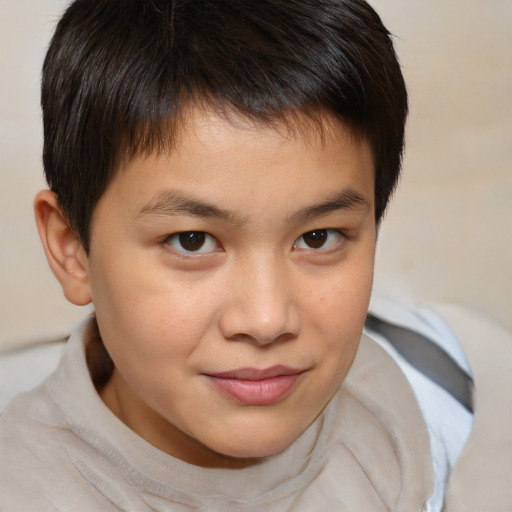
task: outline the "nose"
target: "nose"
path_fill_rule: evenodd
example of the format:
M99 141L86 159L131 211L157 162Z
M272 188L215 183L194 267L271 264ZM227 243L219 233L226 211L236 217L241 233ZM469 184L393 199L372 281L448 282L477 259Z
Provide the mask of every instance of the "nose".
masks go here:
M229 287L230 298L221 315L219 325L224 338L235 341L246 341L260 345L265 345L279 341L283 341L295 338L300 332L300 316L295 299L294 286L288 272L274 262L272 257L251 265L246 265L236 272Z

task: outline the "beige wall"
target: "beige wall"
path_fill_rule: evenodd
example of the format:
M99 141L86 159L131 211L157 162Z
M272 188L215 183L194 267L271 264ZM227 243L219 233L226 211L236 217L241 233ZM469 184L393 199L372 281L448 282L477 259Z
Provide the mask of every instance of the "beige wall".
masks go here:
M410 94L410 118L404 167L404 179L383 228L377 267L377 281L386 289L409 290L412 296L434 301L456 301L489 313L512 329L512 4L509 0L373 0L373 4L380 12L389 29L399 37L397 44Z
M411 107L404 179L381 232L376 281L379 288L408 299L459 302L492 314L512 329L512 103L512 2L508 0L374 0L373 2L392 32L398 36L397 45L410 91ZM31 205L33 194L44 185L40 161L41 133L38 99L38 82L44 50L58 14L66 3L62 0L0 0L0 345L63 335L85 312L67 304L46 266L33 223Z

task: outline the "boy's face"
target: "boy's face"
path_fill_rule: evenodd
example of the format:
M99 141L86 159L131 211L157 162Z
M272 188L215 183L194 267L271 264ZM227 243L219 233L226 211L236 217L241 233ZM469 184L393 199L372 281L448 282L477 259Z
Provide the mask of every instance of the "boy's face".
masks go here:
M307 122L294 136L236 121L236 127L212 115L196 112L172 153L135 158L121 168L96 206L91 225L91 249L87 263L88 281L103 341L115 364L114 374L101 394L107 405L130 427L153 445L188 462L208 466L233 465L233 457L247 458L268 456L284 450L311 424L342 383L357 350L370 295L376 237L374 217L374 170L369 146L336 128L326 129L324 142Z

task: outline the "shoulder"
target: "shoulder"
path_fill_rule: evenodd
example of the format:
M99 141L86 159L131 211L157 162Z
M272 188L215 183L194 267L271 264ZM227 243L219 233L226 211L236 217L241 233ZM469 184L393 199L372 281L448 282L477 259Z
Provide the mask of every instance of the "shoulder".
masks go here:
M80 425L75 420L74 411L88 411L87 403L80 391L82 376L77 369L76 353L81 351L81 340L79 335L68 347L56 370L37 387L29 391L19 393L5 408L0 415L0 510L19 511L35 510L39 511L70 510L109 510L109 505L99 491L84 478L80 464L84 454L91 451L80 435ZM68 406L74 403L74 409Z
M443 317L432 308L418 305L405 305L382 296L377 296L373 298L366 327L370 335L392 356L407 378L416 396L429 430L432 446L438 446L438 458L446 458L448 468L452 467L462 448L471 428L473 418L472 411L472 399L473 385L472 372L465 352L458 338Z
M2 490L0 498L0 510L53 510L53 504L47 501L48 489L58 487L67 479L66 474L69 474L65 444L62 439L64 431L59 424L58 413L53 407L44 385L42 385L32 391L20 394L5 408L0 417L0 457L2 461L0 468L0 479Z
M378 339L403 370L415 392L431 435L431 443L435 457L435 445L451 447L452 454L448 453L449 468L444 511L449 512L512 509L512 491L508 482L512 469L512 412L508 404L512 403L512 336L493 319L483 314L458 305L436 305L428 307L406 306L379 297L373 303L370 311L386 320L408 328L424 336L444 350L448 355L473 380L472 401L473 414L468 416L467 411L443 389L423 376L418 374L418 370L402 358L386 340Z

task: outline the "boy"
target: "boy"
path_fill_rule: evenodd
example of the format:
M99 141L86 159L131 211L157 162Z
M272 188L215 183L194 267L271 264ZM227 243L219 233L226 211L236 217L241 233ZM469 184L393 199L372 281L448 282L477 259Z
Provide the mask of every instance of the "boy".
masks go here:
M0 430L2 453L2 507L12 510L439 510L443 503L449 458L438 455L414 393L403 372L377 344L362 334L370 297L377 228L398 178L407 105L406 91L389 36L375 12L362 0L269 1L76 1L65 11L52 40L43 69L44 165L51 191L42 191L35 199L36 220L47 259L68 300L79 305L94 303L95 315L76 328L57 371L43 385L15 400L2 416ZM455 480L448 507L456 511L467 482ZM465 422L454 414L454 429Z

